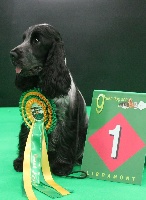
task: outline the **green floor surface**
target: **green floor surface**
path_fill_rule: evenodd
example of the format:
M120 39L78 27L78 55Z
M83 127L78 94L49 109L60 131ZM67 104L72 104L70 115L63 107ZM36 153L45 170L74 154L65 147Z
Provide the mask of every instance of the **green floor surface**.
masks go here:
M0 200L27 200L23 190L22 173L15 172L13 168L12 162L16 157L17 152L18 134L20 128L21 120L18 108L0 108L0 167ZM64 200L115 200L113 199L120 200L146 200L146 167L143 174L143 180L141 186L137 185L126 184L113 182L104 181L92 179L87 178L82 180L75 179L65 178L54 176L55 181L64 187L74 191L72 194L61 198ZM36 191L36 193L38 200L48 200L52 198L50 198ZM90 107L88 107L88 115L90 111Z

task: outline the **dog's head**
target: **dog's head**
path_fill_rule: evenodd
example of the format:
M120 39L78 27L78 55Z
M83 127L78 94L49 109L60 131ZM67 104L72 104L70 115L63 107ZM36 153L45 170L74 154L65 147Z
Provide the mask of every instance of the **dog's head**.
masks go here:
M15 67L17 76L24 78L24 77L39 76L42 88L45 92L49 89L54 88L54 90L58 90L60 94L62 89L62 94L63 96L63 90L66 91L64 94L66 94L70 88L71 80L68 69L66 65L64 46L60 33L54 28L50 25L46 24L35 25L30 27L24 32L23 37L23 42L19 45L10 51L10 55L12 63Z
M48 58L48 54L50 58L51 57L54 50L54 46L58 44L61 46L59 47L63 46L63 43L60 35L58 31L56 30L51 26L47 24L38 24L40 25L35 25L30 27L24 32L23 36L23 40L22 44L19 45L10 51L10 55L12 63L16 68L16 73L20 74L22 76L29 76L38 75L38 74L43 68Z

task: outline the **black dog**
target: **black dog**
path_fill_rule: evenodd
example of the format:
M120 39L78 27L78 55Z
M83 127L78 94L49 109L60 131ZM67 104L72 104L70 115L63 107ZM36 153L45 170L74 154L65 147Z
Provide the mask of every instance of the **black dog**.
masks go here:
M71 174L74 164L81 164L87 128L88 119L86 113L85 102L80 92L76 86L69 70L66 64L66 59L63 41L58 31L48 24L40 24L31 27L23 34L23 43L11 50L10 55L13 64L16 68L16 76L15 85L23 92L35 88L40 88L46 97L55 101L56 106L57 124L55 129L48 137L48 151L50 166L53 173L61 176ZM26 142L29 131L24 122L21 126L19 137L18 152L18 157L13 163L16 171L23 171L23 159Z

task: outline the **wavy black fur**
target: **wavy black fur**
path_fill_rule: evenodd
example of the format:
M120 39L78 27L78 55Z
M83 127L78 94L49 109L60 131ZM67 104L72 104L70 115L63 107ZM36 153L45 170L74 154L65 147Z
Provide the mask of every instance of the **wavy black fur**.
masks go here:
M23 92L30 89L37 87L41 88L42 92L47 98L54 99L56 105L57 123L55 130L48 136L48 156L52 172L57 175L67 175L71 173L74 165L77 164L81 164L82 160L84 146L86 135L88 119L86 113L86 106L83 98L80 92L74 82L71 74L65 62L65 53L63 41L58 31L48 24L40 24L31 27L23 34L23 43L11 50L10 54L13 65L16 67L16 76L15 83L18 89L19 89ZM29 131L25 124L23 122L19 135L18 154L18 158L15 159L13 164L16 171L23 171L23 159L26 142Z

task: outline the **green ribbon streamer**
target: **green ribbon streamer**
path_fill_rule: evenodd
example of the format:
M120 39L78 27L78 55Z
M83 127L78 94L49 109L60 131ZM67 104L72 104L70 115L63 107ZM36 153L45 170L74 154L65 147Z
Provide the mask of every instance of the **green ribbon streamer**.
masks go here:
M43 193L51 198L53 198L54 199L55 198L59 198L63 196L57 192L51 187L48 187L50 186L43 183L41 181L40 184L33 184L33 187L37 190Z
M43 122L41 121L37 121L34 123L33 132L32 130L31 146L31 176L32 184L40 184L40 180L41 166L41 155L42 145L41 140L42 142L42 136Z
M31 147L31 174L32 186L37 190L38 190L48 196L52 198L58 198L63 196L60 194L52 188L45 184L40 181L41 169L41 161L42 143L42 132L44 128L44 123L40 120L36 120L34 124L33 131L32 129Z

